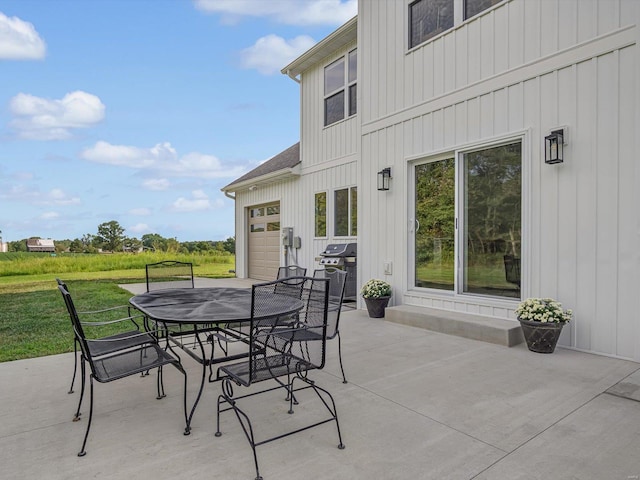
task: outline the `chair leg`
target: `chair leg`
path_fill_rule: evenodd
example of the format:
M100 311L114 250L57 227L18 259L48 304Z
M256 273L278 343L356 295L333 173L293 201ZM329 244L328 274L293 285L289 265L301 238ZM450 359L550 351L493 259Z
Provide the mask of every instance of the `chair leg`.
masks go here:
M256 476L255 480L263 480L263 477L259 473L259 468L257 456L255 438L251 422L248 416L237 406L237 402L232 398L233 394L233 389L229 380L223 380L222 393L218 398L217 413L217 427L215 435L217 437L221 436L220 427L220 406L222 402L228 403L235 414L252 449L256 471Z
M159 400L165 397L166 395L164 390L163 379L163 369L161 365L159 368L158 366L157 381L157 394L158 392L157 399Z
M74 367L71 385L68 394L70 394L74 393L73 387L74 385L77 371L78 357L78 343L77 339L74 339Z
M345 374L343 366L342 356L341 349L341 340L340 333L338 330L337 335L338 339L339 359L341 371L343 378L343 382L344 384L348 383Z
M297 376L292 382L299 378L310 386L324 405L331 415L336 424L339 442L338 447L340 449L344 449L345 447L342 441L341 433L338 419L337 410L334 399L330 393L326 390L320 387L313 381L303 377ZM324 394L330 401L331 405L326 401L322 394Z
M187 408L187 375L185 371L179 363L176 367L180 370L184 377L183 401L183 405L185 420L185 425L186 425L184 433L186 435L190 435L190 421L188 417Z
M86 455L85 447L87 442L92 421L93 407L93 399L94 391L93 378L93 374L90 377L90 406L89 417L85 434L81 450L78 454L79 457L82 457Z
M76 422L80 420L81 412L81 408L84 396L86 381L86 369L84 356L81 354L80 360L81 364L81 392L79 400L78 405L73 421Z

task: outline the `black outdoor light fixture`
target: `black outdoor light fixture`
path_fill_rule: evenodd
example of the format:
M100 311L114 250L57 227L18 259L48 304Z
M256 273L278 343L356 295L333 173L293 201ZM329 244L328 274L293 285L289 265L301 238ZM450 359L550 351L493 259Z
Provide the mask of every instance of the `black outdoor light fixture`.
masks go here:
M545 137L545 163L550 164L563 163L564 129L553 130L548 136Z
M391 172L391 168L387 167L377 173L377 189L380 191L388 191L390 187Z

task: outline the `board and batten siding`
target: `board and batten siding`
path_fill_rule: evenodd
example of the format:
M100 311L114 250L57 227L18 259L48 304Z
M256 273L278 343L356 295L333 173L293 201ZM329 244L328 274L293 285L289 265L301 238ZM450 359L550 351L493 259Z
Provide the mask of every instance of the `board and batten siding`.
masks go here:
M340 160L337 164L317 165L302 169L301 177L259 186L254 191L244 190L236 193L236 245L245 251L241 254L236 255L236 275L241 278L247 278L248 272L247 257L247 239L248 211L252 206L280 201L280 227L293 227L295 236L301 237L301 248L296 251L290 251L289 264L296 263L307 268L309 273L319 266L316 259L329 243L341 243L357 241L354 237L332 237L333 207L333 190L355 186L357 177L356 171L357 165L356 158L353 156ZM315 193L327 191L328 237L314 238L315 224ZM285 265L284 247L280 255L280 264Z
M344 56L356 47L356 42L336 52L318 64L302 73L301 94L301 107L303 114L301 118L301 157L303 161L303 167L309 167L321 163L346 157L357 152L359 144L359 126L358 115L353 116L326 127L324 125L324 67Z
M403 19L408 2L369 2L358 10L365 25L359 28L361 70L369 81L358 84L366 107L360 110L363 118L360 179L359 278L385 278L394 285L395 302L456 310L513 319L515 302L479 298L465 295L451 296L416 291L409 283L409 173L413 162L441 153L509 138L523 138L523 296L555 297L574 310L574 321L564 329L560 343L574 348L640 361L640 176L638 172L640 92L638 34L640 3L632 0L510 0L407 54ZM544 137L553 128L563 126L569 129L564 164L552 166L544 163ZM387 193L375 190L375 172L387 166L393 167L392 189ZM384 275L383 262L393 262L393 275Z

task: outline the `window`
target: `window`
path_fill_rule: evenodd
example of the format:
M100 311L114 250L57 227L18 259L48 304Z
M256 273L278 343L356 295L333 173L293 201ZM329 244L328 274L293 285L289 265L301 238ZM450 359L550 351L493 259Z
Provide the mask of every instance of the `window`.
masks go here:
M464 5L464 18L465 20L472 17L493 6L501 2L503 0L465 0Z
M315 193L315 237L326 237L327 233L326 228L326 206L327 196L326 192Z
M324 68L324 125L327 126L344 119L347 116L351 116L357 113L357 51L353 50Z
M520 273L521 243L521 176L522 154L521 142L482 148L461 154L457 160L454 156L444 157L414 166L414 210L415 220L414 239L414 286L442 290L462 294L487 295L497 297L520 298L520 277L514 279L510 268Z
M454 23L454 0L417 0L409 5L409 48L412 48L420 44L446 30L453 27Z
M459 18L468 19L497 4L504 0L417 0L409 4L409 40L408 44L410 49L415 47L425 42L431 38L453 27L455 22L455 17ZM462 8L464 11L455 16L456 10Z
M357 187L352 187L334 191L334 236L353 236L357 235Z

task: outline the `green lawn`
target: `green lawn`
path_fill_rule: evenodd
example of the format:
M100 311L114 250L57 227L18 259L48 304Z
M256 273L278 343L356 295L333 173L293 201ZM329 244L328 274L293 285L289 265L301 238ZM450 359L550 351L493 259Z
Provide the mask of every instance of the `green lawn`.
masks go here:
M7 275L2 273L3 262L0 261L0 362L50 355L73 351L73 337L69 317L55 280L58 276L66 282L73 297L76 308L80 311L101 309L113 306L128 304L131 293L119 287L120 284L145 282L145 268L136 268L106 271L85 271ZM234 256L227 256L224 262L219 261L211 262L201 258L198 263L194 262L194 275L202 277L219 278L234 276L228 271L234 268ZM96 335L103 335L110 332L97 330ZM31 256L30 262L36 258Z

